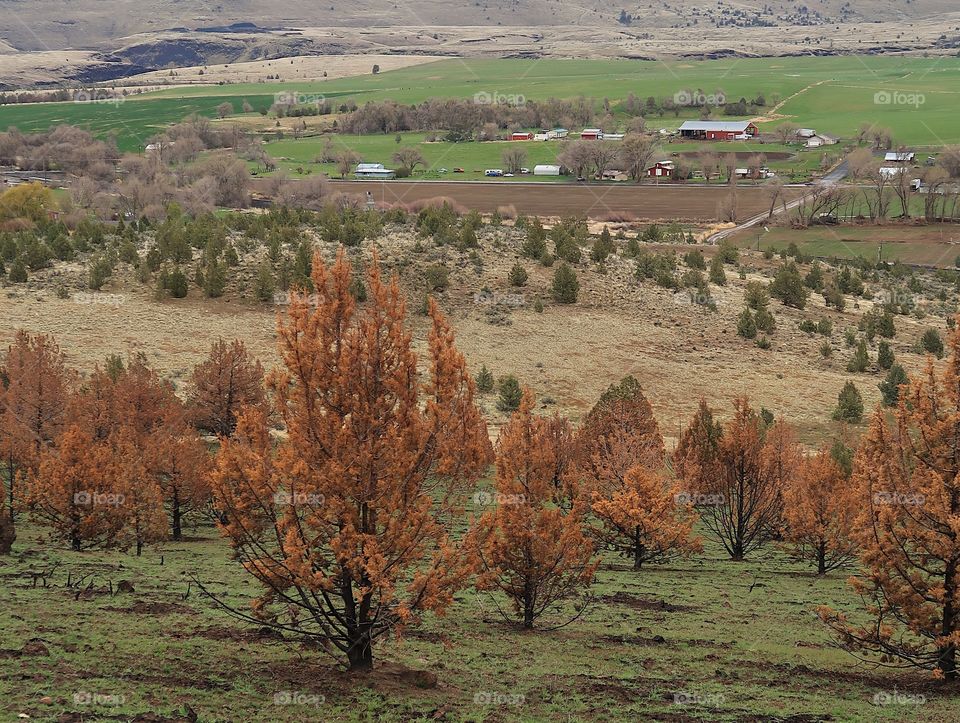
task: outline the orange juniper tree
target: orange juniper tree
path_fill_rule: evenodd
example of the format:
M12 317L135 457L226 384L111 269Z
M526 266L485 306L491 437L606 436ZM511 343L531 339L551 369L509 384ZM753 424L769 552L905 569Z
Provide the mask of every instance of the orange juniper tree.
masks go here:
M221 338L212 345L208 358L195 367L191 377L188 395L188 406L191 419L198 428L219 436L229 436L234 432L238 411L244 407L265 406L267 401L264 383L264 371L262 365L248 353L242 341L235 340L229 344Z
M672 462L675 475L682 480L689 494L700 494L712 485L713 480L717 475L718 449L723 427L714 420L712 411L702 397L697 410L688 426L683 431L677 446L672 455Z
M20 329L7 350L2 363L0 402L0 451L3 457L3 472L7 485L7 508L12 522L16 503L15 482L26 473L37 469L42 451L51 444L64 427L67 401L74 378L73 373L66 368L64 356L53 338L42 334L33 336Z
M577 435L577 444L581 476L590 489L604 494L621 487L627 472L638 465L658 471L664 464L664 442L650 404L644 395L638 381L630 375L619 383L608 388L587 416Z
M551 433L551 421L532 414L534 399L530 390L525 390L520 407L501 431L498 443L496 473L497 507L481 516L468 539L475 548L482 568L476 586L481 590L500 590L509 598L514 613L526 628L532 628L540 617L591 583L599 561L594 561L592 545L582 532L584 502L575 500L567 513L555 503L554 475L557 467L556 450Z
M112 472L116 469L113 455L106 444L97 441L89 431L80 425L70 425L57 441L56 448L44 450L36 472L32 472L26 479L27 501L32 516L41 523L49 527L54 538L69 541L73 550L79 551L84 544L108 546L114 543L124 524L123 495Z
M69 416L72 422L86 426L97 441L106 440L122 429L130 443L135 445L150 477L160 490L169 513L169 523L172 539L181 540L183 517L207 504L210 498L208 473L210 462L205 446L195 430L188 423L185 408L175 393L172 384L162 379L146 362L141 354L131 358L125 367L116 363L109 371L98 367L71 401Z
M744 397L734 401L735 414L718 435L704 404L698 411L688 431L687 443L678 447L678 467L682 472L682 482L696 497L698 510L705 527L724 547L733 560L742 561L747 554L765 544L778 530L782 488L795 468L800 454L791 432L782 422L776 422L769 430Z
M677 501L678 490L669 485L662 473L664 465L664 443L651 406L637 380L631 376L607 389L587 416L577 436L579 485L586 489L596 524L590 526L590 533L605 547L632 558L635 569L639 570L644 562L664 561L676 555L690 554L703 548L699 541L690 537L696 517L689 504Z
M852 536L853 522L859 502L842 470L827 448L817 454L804 458L800 463L796 474L792 475L782 491L784 528L784 537L791 546L795 557L816 564L819 575L850 564L856 558L857 545Z
M851 580L868 613L869 623L860 626L848 620L845 614L826 607L819 609L820 617L838 634L841 645L855 654L879 657L880 665L923 668L951 681L958 677L957 650L960 645L960 333L954 332L949 340L951 354L939 381L931 358L924 373L911 380L902 390L892 429L878 406L867 435L855 457L853 479L858 488L860 509L854 525L854 538L860 545L865 574Z
M606 547L633 559L634 570L640 570L644 562L663 562L678 556L685 556L702 551L702 542L691 533L697 518L691 502L679 503L680 490L679 486L669 487L659 474L642 466L637 466L627 472L621 485L607 497L595 491L591 510L601 524L591 530Z
M410 333L405 327L405 307L396 278L384 283L375 258L368 275L368 303L359 311L350 292L352 270L342 251L331 268L316 254L311 271L316 309L296 292L285 319L277 325L283 367L268 378L276 413L287 433L280 442L272 444L264 411L254 408L241 413L234 437L223 439L212 476L216 507L224 513L222 528L244 568L264 585L264 594L256 601L252 615L231 611L271 626L314 637L345 655L353 671L371 668L375 641L416 622L425 611L443 614L474 568L470 556L452 542L447 525L461 512L464 492L489 465L493 453L482 416L474 401L474 384L437 305L430 303L429 377L421 384Z

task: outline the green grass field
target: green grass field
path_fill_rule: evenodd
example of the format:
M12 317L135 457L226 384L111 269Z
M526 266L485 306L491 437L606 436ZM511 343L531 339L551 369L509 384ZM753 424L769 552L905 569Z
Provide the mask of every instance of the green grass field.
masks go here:
M0 107L0 128L15 125L26 131L42 129L57 123L74 123L104 134L114 129L124 150L135 150L163 126L194 112L212 116L216 106L227 99L237 104L245 97L257 110L272 103L274 93L284 91L319 94L331 99L374 100L392 99L402 103L418 103L431 97L472 98L479 93L512 95L532 99L591 97L598 103L608 97L614 107L632 91L638 98L672 96L684 89L700 89L709 94L721 89L729 100L764 94L770 103L776 97L786 99L780 113L801 125L842 136L851 136L862 122L891 127L898 143L937 146L960 141L960 128L955 121L960 105L960 59L953 57L931 58L856 56L821 58L736 59L703 61L453 59L377 74L309 83L283 82L176 88L131 97L119 105L60 103ZM651 125L677 125L678 117L650 118ZM775 120L763 125L767 129L779 123ZM876 93L890 93L877 102Z
M389 167L396 167L390 158L399 147L414 146L420 150L428 165L417 169L416 178L463 180L483 180L485 168L504 168L502 156L507 149L520 148L528 154L525 166L532 170L536 164L555 164L562 144L551 141L509 141L452 143L442 141L426 142L427 133L400 133L401 141L397 143L395 134L360 136L333 134L268 141L264 149L278 162L278 169L294 172L305 170L312 173L321 172L335 178L338 174L335 163L314 163L325 143L331 142L335 151L350 150L358 153L365 162L380 162ZM774 171L789 178L796 174L801 179L806 179L819 164L821 153L800 151L795 147L772 143L708 143L676 142L662 146L662 158L669 158L673 155L708 150L721 155L730 152L763 154L789 152L792 157L785 160L772 160L767 163ZM568 181L562 177L536 177L544 181ZM465 169L463 174L452 172L458 167ZM501 182L510 182L510 178L500 178ZM531 180L517 176L514 180ZM439 172L445 167L447 174Z
M72 553L41 538L39 528L21 524L13 557L0 559L5 594L0 602L0 624L4 629L0 689L6 712L52 721L65 712L83 713L84 719L126 719L149 712L171 717L188 703L203 721L427 721L439 716L448 721L622 721L626 720L795 721L956 721L960 697L921 674L886 671L862 665L834 646L813 610L820 603L855 611L856 601L841 572L819 579L772 545L744 563L729 562L713 543L696 559L633 572L619 559L608 557L599 571L592 604L584 618L560 630L523 632L498 616L492 599L464 589L445 618L431 618L424 627L376 649L378 667L370 676L350 677L323 651L293 641L281 642L234 621L188 585L192 574L231 605L244 607L258 590L230 558L227 544L208 526L191 531L188 539L136 557L115 552ZM873 705L874 695L895 692L925 695L925 704ZM32 586L29 572L47 569L56 561L61 564L47 586ZM437 687L419 687L411 680L410 669L436 673ZM23 644L38 637L50 655L17 655ZM107 587L131 580L136 592L110 595ZM77 589L66 587L68 573L72 581L87 574ZM101 696L88 704L82 695ZM680 694L694 702L675 702Z
M949 268L955 268L960 255L960 226L953 224L934 224L919 226L892 223L882 226L872 225L816 226L806 229L772 227L769 232L760 232L760 249L770 248L779 251L794 242L803 253L824 258L852 259L861 258L871 261L878 261L882 247L882 260ZM758 229L754 228L735 235L732 242L741 247L757 248Z

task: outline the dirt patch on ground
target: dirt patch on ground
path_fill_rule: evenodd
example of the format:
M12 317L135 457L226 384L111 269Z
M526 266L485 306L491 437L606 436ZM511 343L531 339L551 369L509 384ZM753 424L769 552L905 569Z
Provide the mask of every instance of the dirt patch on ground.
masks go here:
M613 185L500 182L356 181L330 181L331 187L343 193L365 197L368 191L378 203L390 204L411 203L444 196L466 208L491 213L499 207L513 205L520 214L547 216L582 215L602 220L621 217L626 214L637 219L663 220L714 221L718 216L718 205L730 195L730 188L725 186L657 186L628 183ZM748 218L769 208L769 194L761 187L740 187L737 191L739 217ZM790 201L797 189L786 189Z
M125 608L117 607L106 607L102 609L106 611L148 615L187 614L193 615L197 613L195 609L175 603L152 601L136 601L130 606Z
M670 604L663 600L649 599L642 598L623 592L618 592L612 595L608 595L600 598L598 601L604 604L614 604L626 606L632 609L637 610L665 612L677 612L694 610L696 608L692 606Z

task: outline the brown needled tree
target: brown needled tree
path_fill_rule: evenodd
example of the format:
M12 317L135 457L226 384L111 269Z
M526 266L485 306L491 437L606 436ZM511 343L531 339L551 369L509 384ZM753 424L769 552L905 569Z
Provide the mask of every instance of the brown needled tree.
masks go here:
M857 545L852 536L854 519L860 502L850 483L828 449L824 449L815 455L804 458L783 491L784 536L796 558L815 564L819 575L848 565L856 559Z
M860 511L854 526L854 537L861 547L861 561L867 572L851 580L868 613L870 623L859 625L849 621L844 613L823 606L819 616L837 633L843 648L891 667L913 667L932 671L936 677L957 680L957 651L960 644L960 336L955 331L949 340L951 355L939 380L931 357L924 372L902 389L894 428L889 427L881 406L876 409L869 432L855 457L853 479L859 490Z
M239 339L229 343L220 339L212 345L208 358L195 367L192 374L188 394L188 407L191 420L201 430L219 436L230 436L235 428L239 410L245 407L266 407L267 400L264 384L264 371L262 365L248 353L244 344Z
M8 347L0 365L0 455L2 459L0 478L4 478L7 486L5 502L0 502L0 554L8 554L15 538L14 517L18 503L16 490L18 482L38 469L43 451L50 446L63 429L68 395L74 380L74 374L66 368L64 356L51 336L42 335L32 336L22 330L17 332L13 343Z
M498 590L509 598L513 616L526 628L533 628L537 620L589 585L599 562L593 559L593 547L582 531L585 503L575 500L568 512L557 504L554 477L558 466L551 421L532 414L534 395L526 389L519 408L502 430L498 444L496 481L497 507L481 515L471 538L482 566L476 587L481 590Z
M752 551L757 549L779 532L782 490L799 461L800 454L791 432L781 421L768 429L745 398L734 401L735 414L717 438L711 415L701 405L677 451L678 467L683 473L682 481L694 496L701 519L707 529L723 546L733 560L741 561Z
M474 401L474 386L450 330L435 304L430 303L429 378L421 384L398 281L382 282L376 259L369 272L367 305L359 311L351 293L352 271L342 251L331 268L316 254L312 272L317 308L297 293L278 332L284 369L271 374L269 383L286 436L274 445L262 410L254 409L241 413L234 438L224 438L212 477L217 508L225 513L224 529L241 564L266 588L250 613L231 611L247 619L319 639L328 651L342 652L353 671L372 668L375 641L418 621L427 610L442 615L474 569L469 555L451 541L448 526L462 511L463 493L488 466L493 455L483 418Z

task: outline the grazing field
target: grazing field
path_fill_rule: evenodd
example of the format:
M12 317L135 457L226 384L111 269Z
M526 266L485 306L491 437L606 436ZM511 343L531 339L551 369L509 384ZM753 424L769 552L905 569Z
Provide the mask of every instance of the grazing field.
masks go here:
M820 579L772 546L742 563L728 561L720 548L708 542L702 557L634 572L617 557L605 557L586 612L577 623L553 632L524 632L504 622L495 610L505 602L471 591L460 592L447 616L379 649L380 664L367 676L349 676L320 648L282 643L221 611L190 582L193 576L230 606L245 607L258 590L230 559L228 545L207 525L189 532L185 541L147 550L141 558L114 552L73 553L46 542L37 528L21 525L16 556L0 559L6 592L0 605L0 622L5 632L0 692L7 712L51 721L66 712L86 719L157 714L156 721L177 718L188 704L202 721L300 721L304 720L455 721L657 720L770 721L956 721L957 693L921 675L892 673L861 664L835 647L813 611L818 604L855 609L855 599L841 571ZM896 693L925 703L874 704ZM48 570L59 565L46 583L33 586L31 573ZM133 583L134 592L110 594L123 579Z
M760 245L762 249L772 248L778 251L794 243L804 254L827 258L850 259L862 258L871 261L881 260L948 268L954 268L960 258L960 227L956 224L917 225L891 224L887 225L864 225L822 226L805 229L773 228L760 234ZM730 239L740 247L756 248L758 233L755 227L736 234Z
M761 129L769 129L785 119L847 138L864 122L891 128L898 143L938 146L960 140L960 132L954 120L960 104L960 58L848 56L703 61L450 59L377 74L313 81L283 79L269 82L171 88L130 98L120 105L63 103L0 108L0 128L15 124L23 130L39 130L60 122L76 123L103 133L116 129L122 149L135 150L150 134L194 111L213 117L215 107L228 99L237 104L245 98L258 110L272 102L274 92L296 92L357 101L390 99L402 103L418 103L433 97L488 99L499 94L531 99L590 97L598 103L609 97L615 117L620 103L630 92L639 97L672 97L684 89L701 89L707 94L721 90L728 100L764 95L770 112L758 119ZM678 116L650 117L651 126L676 126L681 118L698 117L696 109L686 108Z
M336 134L268 141L263 148L278 163L276 168L296 173L322 172L335 179L339 174L336 162L317 163L320 152L329 146L335 154L345 150L357 153L364 162L379 162L390 168L396 167L391 157L399 148L412 146L421 152L426 165L416 169L415 178L440 179L453 174L455 167L464 170L448 180L483 180L485 169L504 168L503 155L505 151L520 149L526 153L525 167L531 170L538 164L555 164L564 144L556 141L517 141L463 142L427 141L428 136L433 134L405 132L397 134L362 136ZM822 152L799 151L794 147L773 143L743 142L698 143L671 141L662 146L662 159L683 156L694 162L700 153L709 152L721 155L735 153L739 162L744 163L755 154L768 156L767 167L789 179L796 173L798 180L807 180L820 163ZM569 182L570 177L536 177L537 182ZM710 183L723 184L725 180L714 177ZM840 149L836 146L829 152L834 158ZM654 179L645 179L649 183L654 183ZM512 180L521 180L519 175ZM269 139L269 131L264 135Z

